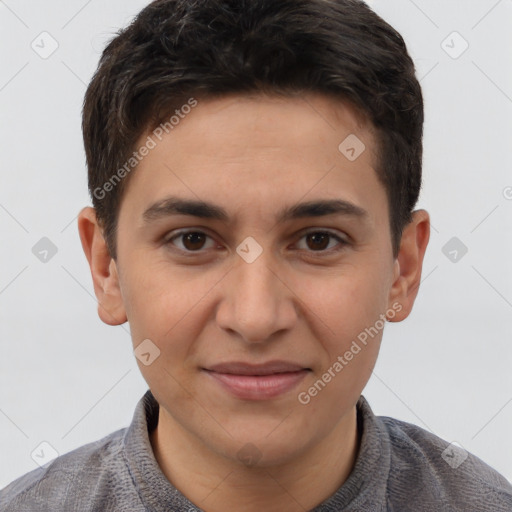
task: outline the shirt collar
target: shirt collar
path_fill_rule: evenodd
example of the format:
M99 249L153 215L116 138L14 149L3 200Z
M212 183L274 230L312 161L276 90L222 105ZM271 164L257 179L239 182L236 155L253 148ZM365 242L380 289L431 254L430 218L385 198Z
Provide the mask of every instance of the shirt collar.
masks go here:
M366 399L362 395L357 402L358 427L360 431L360 447L353 470L343 485L330 497L311 512L333 512L341 510L348 512L366 510L378 511L386 509L386 490L390 464L390 444L385 426L373 413ZM147 510L152 512L183 511L189 512L201 510L192 503L168 481L158 465L151 446L149 434L157 426L160 406L149 389L137 404L132 421L124 435L125 454L129 471L141 500Z

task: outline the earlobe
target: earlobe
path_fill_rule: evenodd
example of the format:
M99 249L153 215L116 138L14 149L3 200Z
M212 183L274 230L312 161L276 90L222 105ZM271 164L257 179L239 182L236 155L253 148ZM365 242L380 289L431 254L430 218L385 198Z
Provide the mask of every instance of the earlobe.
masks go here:
M119 325L125 323L127 319L120 287L116 263L111 256L100 226L99 226L94 208L85 206L78 215L78 228L82 246L90 268L95 294L98 301L98 314L103 322L109 325Z
M391 288L388 307L390 307L394 304L400 304L401 308L399 312L389 321L403 321L410 313L417 295L421 279L423 261L430 235L430 223L429 214L424 210L418 210L412 213L412 220L403 230L399 252L395 261L395 265L392 288Z

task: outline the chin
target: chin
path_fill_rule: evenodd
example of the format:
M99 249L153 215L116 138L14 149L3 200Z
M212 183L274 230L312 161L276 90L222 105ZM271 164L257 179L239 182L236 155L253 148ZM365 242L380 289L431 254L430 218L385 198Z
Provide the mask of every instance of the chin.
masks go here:
M249 435L247 431L241 431L241 435L228 439L228 445L224 446L222 455L246 467L253 468L262 468L282 465L293 461L303 453L313 441L312 439L305 439L303 433L301 436L275 432L271 433L275 427L275 423L272 428L265 428L255 429L254 435ZM269 432L271 436L266 436L263 432ZM295 430L298 434L299 429Z

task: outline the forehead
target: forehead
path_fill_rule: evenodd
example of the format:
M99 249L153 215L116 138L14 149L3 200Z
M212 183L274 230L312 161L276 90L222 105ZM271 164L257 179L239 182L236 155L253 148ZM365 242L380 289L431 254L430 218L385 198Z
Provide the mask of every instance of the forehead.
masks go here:
M373 127L359 111L349 103L321 95L310 94L301 97L241 96L234 95L220 98L203 100L198 98L194 109L183 109L180 116L176 116L172 126L168 124L144 134L139 140L137 147L144 145L151 138L153 147L138 164L129 181L123 198L141 215L150 202L154 203L168 195L199 199L217 198L216 203L230 204L235 208L247 208L248 202L254 210L268 209L278 204L281 211L283 203L296 202L302 197L315 192L334 197L337 191L343 192L343 198L357 204L363 200L364 192L371 194L378 190L375 170L376 152Z
M279 146L293 144L298 140L308 138L311 144L319 143L318 137L322 137L327 143L335 141L337 137L350 133L362 135L373 150L374 127L365 114L358 107L343 99L316 93L292 96L256 94L247 95L226 95L219 98L197 99L197 106L179 119L174 115L174 122L179 121L174 127L165 126L165 120L160 126L160 132L165 131L162 135L179 132L178 137L187 135L183 131L194 132L196 140L188 139L193 144L197 142L197 137L204 136L203 143L208 143L214 135L216 140L229 139L230 144L222 147L223 152L240 142L245 146L251 137L251 145ZM333 140L327 141L328 134L337 136ZM204 145L196 145L196 150L201 150ZM326 144L323 149L330 150Z

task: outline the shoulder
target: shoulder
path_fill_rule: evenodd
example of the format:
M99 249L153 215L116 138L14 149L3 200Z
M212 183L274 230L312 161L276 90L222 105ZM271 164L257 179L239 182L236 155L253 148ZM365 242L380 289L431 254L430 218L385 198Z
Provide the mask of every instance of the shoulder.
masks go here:
M123 478L122 474L130 475L125 469L126 465L123 448L123 440L126 429L120 429L97 441L87 444L56 458L45 466L36 469L20 477L12 482L0 492L0 509L4 512L75 510L94 510L94 497L107 491L109 487L113 487L116 479Z
M388 488L391 502L394 496L411 496L411 488L415 489L417 497L425 504L432 503L432 510L440 511L434 504L442 503L446 511L469 510L500 512L510 512L512 508L512 485L500 474L480 459L462 448L448 442L418 426L388 417L378 417L389 434L391 455ZM424 510L430 510L427 504Z

